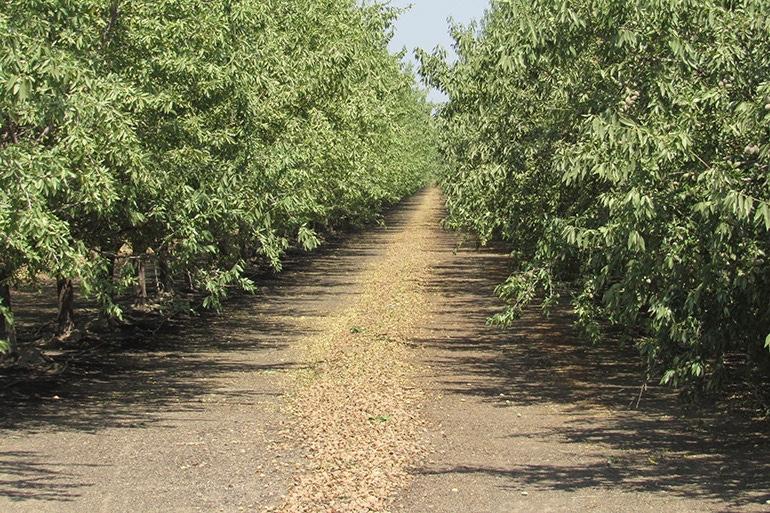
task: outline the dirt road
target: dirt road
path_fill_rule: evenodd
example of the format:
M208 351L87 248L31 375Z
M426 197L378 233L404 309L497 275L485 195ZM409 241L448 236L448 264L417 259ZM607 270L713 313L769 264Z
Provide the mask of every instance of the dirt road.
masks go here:
M681 419L672 393L655 388L645 393L638 411L627 407L638 395L640 380L633 353L581 344L571 333L569 315L560 311L549 321L533 315L506 333L486 326L485 318L501 306L491 292L507 273L505 252L470 245L454 253L459 237L440 228L441 200L437 190L427 190L404 203L387 218L387 227L351 236L345 242L287 264L286 273L267 281L256 295L231 300L224 315L196 322L175 321L154 339L133 343L119 350L77 355L65 372L24 390L6 388L0 427L0 512L291 511L494 512L543 511L770 511L770 442L765 424L733 421L713 413Z

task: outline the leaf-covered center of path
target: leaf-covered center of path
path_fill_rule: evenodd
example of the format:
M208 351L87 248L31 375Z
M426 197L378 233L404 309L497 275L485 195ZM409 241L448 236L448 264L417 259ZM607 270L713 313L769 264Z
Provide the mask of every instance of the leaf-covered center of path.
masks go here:
M296 434L303 445L311 451L308 472L298 474L296 481L280 507L279 511L378 511L393 493L408 480L408 467L422 451L416 434L422 423L413 406L422 393L410 381L414 371L412 349L407 344L427 312L426 294L419 284L429 270L430 262L427 253L431 230L438 225L432 206L439 201L439 191L430 189L405 226L393 236L382 259L375 260L357 279L364 285L358 301L340 315L328 318L319 335L309 340L307 351L308 368L299 376L300 384L292 405L297 416Z

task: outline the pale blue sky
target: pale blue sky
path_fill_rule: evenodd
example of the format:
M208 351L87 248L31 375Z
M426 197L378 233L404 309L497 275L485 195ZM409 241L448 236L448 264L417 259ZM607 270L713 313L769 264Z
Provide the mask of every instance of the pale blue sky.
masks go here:
M391 0L390 5L400 8L412 4L412 9L402 14L395 24L395 35L389 46L390 52L396 52L406 45L408 52L408 59L412 58L413 48L419 47L431 52L438 44L447 50L450 60L455 57L451 46L453 41L448 33L449 24L447 20L450 16L454 21L466 25L473 19L480 20L489 4L487 0ZM434 101L445 101L444 97L434 91L429 94L429 98Z

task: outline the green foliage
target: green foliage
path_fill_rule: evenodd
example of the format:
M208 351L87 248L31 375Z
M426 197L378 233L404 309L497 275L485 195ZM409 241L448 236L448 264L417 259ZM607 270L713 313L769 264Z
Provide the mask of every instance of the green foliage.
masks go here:
M453 29L460 60L449 67L439 55L422 54L422 74L451 98L440 111L443 151L455 165L442 179L450 211L448 225L476 232L483 241L497 235L511 242L519 269L499 290L511 305L497 320L510 323L536 296L551 302L566 290L571 293L580 329L594 340L605 323L618 325L637 342L650 367L661 365L664 383L710 389L719 388L726 353L744 353L753 369L770 370L767 346L770 317L770 273L766 258L770 247L770 187L768 172L770 153L770 7L764 1L619 0L497 0L479 27Z
M0 353L5 353L9 351L10 347L10 341L5 337L8 330L13 324L14 320L13 313L10 308L3 304L2 298L0 298L0 315L3 323L1 332L3 336L0 340Z
M282 253L294 243L310 251L319 244L319 231L374 220L377 210L424 185L436 162L430 106L415 88L413 76L387 51L388 29L397 11L383 6L359 6L352 0L286 0L144 1L92 0L86 1L4 0L0 20L0 117L0 273L8 284L33 279L41 273L81 278L83 290L97 297L105 312L121 315L113 299L135 283L135 276L116 277L115 263L131 258L162 259L172 273L186 272L208 296L205 305L218 308L228 286L253 287L242 275L244 258L256 253L279 269Z

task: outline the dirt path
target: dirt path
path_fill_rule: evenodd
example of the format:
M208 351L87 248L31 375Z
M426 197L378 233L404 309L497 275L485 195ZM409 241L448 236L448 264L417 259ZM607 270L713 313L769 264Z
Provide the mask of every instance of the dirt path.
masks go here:
M431 257L432 270L423 290L431 298L432 314L421 339L411 341L420 349L423 376L417 381L426 394L421 415L431 428L426 435L434 451L416 471L409 490L399 496L390 509L394 513L436 512L447 513L539 512L637 512L770 511L770 430L767 421L750 421L714 408L684 418L673 393L666 388L651 386L644 394L637 410L632 405L639 397L642 374L635 349L620 350L616 345L590 346L577 339L571 329L572 319L564 309L546 320L534 310L506 332L486 326L485 320L502 308L492 291L507 276L506 255L500 249L466 247L452 255L453 237L436 237Z
M452 254L459 237L437 227L443 213L438 192L430 189L409 200L388 218L388 227L350 237L345 243L288 265L285 273L267 282L256 296L238 298L214 322L172 325L163 337L119 351L80 356L62 375L18 393L7 389L0 425L0 511L112 512L119 511L388 511L397 512L630 511L770 511L770 441L766 424L736 424L718 415L681 419L671 394L655 388L646 394L638 411L626 407L639 391L638 368L618 361L617 349L584 346L570 335L570 319L562 312L546 322L535 315L508 333L485 327L485 317L500 307L491 290L507 273L505 252L469 247Z

